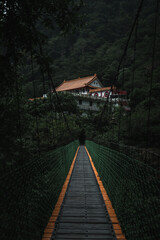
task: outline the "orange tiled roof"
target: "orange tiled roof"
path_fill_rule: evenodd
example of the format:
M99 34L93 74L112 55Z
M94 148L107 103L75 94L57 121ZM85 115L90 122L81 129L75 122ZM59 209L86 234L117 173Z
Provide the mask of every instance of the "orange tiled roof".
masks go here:
M86 77L80 78L80 77L76 79L72 80L65 81L65 79L62 84L59 85L56 89L57 92L61 91L65 91L70 90L82 88L86 86L90 86L89 85L92 81L96 79L96 78L97 77L95 73L94 75Z
M111 88L112 87L104 87L104 88L90 89L89 91L90 93L95 92L100 92L110 90ZM117 88L114 86L113 85L112 89L115 90Z

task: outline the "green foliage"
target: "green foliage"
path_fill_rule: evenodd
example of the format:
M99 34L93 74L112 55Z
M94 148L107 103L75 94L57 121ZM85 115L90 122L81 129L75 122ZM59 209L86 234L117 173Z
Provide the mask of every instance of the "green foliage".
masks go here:
M1 91L0 108L0 120L1 124L0 131L1 140L0 153L0 173L2 177L2 232L1 237L8 240L12 235L12 239L41 239L44 228L53 209L56 200L67 173L77 146L77 142L64 147L57 148L78 138L81 129L85 129L87 138L105 142L118 142L141 147L148 145L148 147L159 147L160 135L160 97L159 93L160 87L159 81L160 71L159 63L160 55L160 31L157 35L153 77L152 69L153 31L155 16L155 2L146 0L138 22L136 52L134 52L135 44L135 37L133 33L123 64L120 68L118 79L116 79L117 69L126 41L128 33L133 21L139 1L114 0L84 1L84 8L82 1L67 0L43 1L19 0L11 1L1 0L0 5L0 87ZM90 148L91 154L98 154L104 167L109 163L105 180L106 188L113 182L112 189L109 193L121 219L125 231L131 239L141 239L143 234L147 240L142 227L139 223L145 213L146 219L153 218L153 223L158 216L152 217L149 206L157 204L157 188L151 188L154 178L149 173L148 167L144 166L123 155L104 149L107 153L107 159L102 156L96 146L94 150ZM108 103L105 112L94 114L90 112L87 116L82 116L72 95L68 94L50 94L51 91L65 79L73 79L79 76L86 76L96 72L105 87L114 83L121 89L125 89L128 93L131 112L126 112L122 106L116 107ZM131 166L136 166L138 175L143 168L136 182L132 175L125 179L122 173L129 173ZM139 190L144 186L150 195L143 206L143 196ZM138 223L136 218L126 223L126 215L139 216ZM48 94L48 99L35 99L31 102L28 98L42 97L44 93ZM105 169L97 165L103 177ZM84 18L84 26L80 29L82 14ZM137 229L136 235L131 231L132 225ZM152 226L149 221L147 226L152 234ZM141 178L145 177L146 184L141 184ZM113 176L111 169L118 170ZM124 197L128 205L124 207ZM138 193L138 199L134 192ZM115 177L119 177L119 182Z
M153 147L159 145L159 139L157 143L160 130L157 123L156 128L151 126L154 121L154 114L159 115L159 102L158 85L160 73L159 63L160 51L160 33L157 31L153 79L151 106L153 114L151 114L149 124L147 123L148 113L151 75L153 42L153 32L155 17L155 2L145 1L138 22L137 38L136 47L136 51L134 54L135 36L133 32L125 58L125 60L120 68L118 79L116 80L117 68L125 46L129 30L130 30L139 2L137 1L126 1L122 0L108 1L91 1L86 0L81 11L84 17L84 25L81 29L67 36L62 35L58 28L49 34L49 38L47 43L44 47L45 58L49 59L55 86L59 85L64 79L73 79L79 76L86 76L96 72L104 86L109 86L114 83L118 88L126 90L128 93L129 102L131 109L131 118L128 113L119 114L120 117L110 116L111 122L103 116L100 133L94 134L99 115L91 118L90 121L81 119L82 128L85 126L88 137L96 135L106 131L110 140L113 137L115 141L122 141L126 143L144 147L148 146ZM36 97L41 96L44 91L42 82L35 62L34 70L36 90ZM26 97L33 97L33 92L30 73L30 76L25 77L24 90ZM48 90L48 80L46 75L46 93ZM138 127L140 119L144 126ZM136 131L139 137L136 139L135 135ZM26 70L21 73L26 76ZM118 131L120 124L120 134ZM142 114L144 114L144 122L143 118ZM119 123L119 118L122 121Z
M1 90L0 109L0 118L1 124L0 131L1 135L0 158L1 161L0 170L6 172L12 167L25 164L28 160L39 156L40 150L45 151L49 148L54 148L59 145L69 142L75 138L68 132L63 112L68 108L70 113L76 111L75 103L70 99L69 105L64 103L61 111L54 108L52 102L33 101L33 103L27 101L27 98L32 97L40 96L44 93L44 89L49 92L50 86L50 80L45 81L46 75L49 76L49 57L43 55L42 45L46 44L51 30L62 31L63 34L78 28L81 22L79 11L83 4L81 0L77 1L72 0L58 1L22 1L17 0L13 1L6 1L4 0L0 2L0 42L1 46L0 53L0 75L1 79L0 84ZM76 126L73 119L73 129ZM73 117L70 117L70 123ZM42 72L44 75L42 78Z
M55 93L52 97L52 99L54 103L56 111L60 112L64 112L64 111L68 113L69 114L74 114L78 113L78 111L77 104L73 95L69 93L62 93L64 92L60 93L62 92L58 93L57 96Z

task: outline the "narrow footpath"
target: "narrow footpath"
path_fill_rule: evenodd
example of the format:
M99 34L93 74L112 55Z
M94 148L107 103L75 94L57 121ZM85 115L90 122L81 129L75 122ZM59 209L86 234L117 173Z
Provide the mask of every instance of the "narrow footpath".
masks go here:
M68 187L64 198L60 212L55 224L55 228L51 239L65 240L72 239L76 240L87 239L93 240L98 239L115 240L117 239L115 235L111 221L108 213L98 184L86 151L84 147L85 146L81 146L78 153Z

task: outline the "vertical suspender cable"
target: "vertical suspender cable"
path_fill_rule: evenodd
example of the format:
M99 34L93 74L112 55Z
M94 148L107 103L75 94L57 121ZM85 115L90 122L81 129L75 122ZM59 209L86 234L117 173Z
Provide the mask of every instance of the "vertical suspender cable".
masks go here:
M135 72L136 66L135 68L136 59L137 43L138 26L138 18L136 24L135 28L135 32L134 47L133 61L133 65L132 78L131 93L133 93L134 88ZM131 145L132 131L132 108L129 115L129 127L128 132L129 130L128 142L129 144L127 145Z
M156 0L156 4L155 17L154 32L153 43L152 60L151 75L150 81L149 98L148 108L147 125L147 147L149 147L150 143L150 128L151 108L151 104L152 90L153 80L153 76L155 60L155 55L156 45L157 29L158 18L159 10L159 0Z
M66 126L67 129L69 134L70 134L71 139L73 140L74 137L72 132L70 128L66 117L63 111L61 106L61 102L55 88L52 77L50 73L50 70L48 66L48 76L50 80L53 91L56 95L57 101L59 105L60 110L64 119Z
M13 49L14 64L15 80L16 95L17 105L18 121L18 129L17 131L19 136L20 142L20 152L19 159L22 164L23 160L23 144L22 131L21 116L20 98L19 88L17 72L17 62L16 51L15 46L15 42L14 40Z
M34 105L36 124L37 141L38 153L39 157L40 155L40 143L39 128L38 120L37 111L37 107L36 96L35 87L35 83L33 69L34 68L33 65L33 51L31 46L31 69L32 79L33 89Z
M48 110L46 106L46 102L45 95L43 99L43 100L45 112L45 123L47 132L47 136L48 146L50 145L49 130L49 128L47 116L47 112ZM41 67L41 71L43 84L43 94L45 94L46 93L45 80L44 72L43 67Z
M60 124L60 113L58 108L57 103L54 103L53 96L53 91L51 81L48 73L47 71L48 76L48 80L49 92L49 96L50 102L52 109L55 114L55 123L56 127L55 125L56 129L55 127L56 131L56 138L60 138L58 137L62 134L60 133L61 131L62 126L61 128ZM52 123L54 121L53 117L52 119ZM57 124L57 119L59 124L58 126ZM57 113L58 115L58 120L57 117ZM47 67L48 69L48 66Z
M140 4L138 8L137 13L132 26L130 32L125 46L124 51L122 55L118 66L117 71L116 77L118 76L120 68L124 58L126 55L127 50L129 45L130 40L132 36L132 34L134 30L137 23L138 17L139 19L140 12L141 12L144 0L141 0Z
M17 105L18 121L18 131L17 129L20 141L20 152L19 159L22 164L23 158L23 147L22 132L21 117L20 101L19 91L19 87L17 77L16 78L15 82L16 84L16 93ZM16 70L16 65L15 68Z
M115 78L112 84L111 85L110 93L113 89L113 85L114 86L116 85L116 81L117 81L121 65L125 56L126 56L126 54L129 44L130 40L136 24L139 17L140 13L141 12L144 0L141 0L141 1L138 8L135 18L128 36L126 44L122 55L119 62L116 74L115 73ZM108 102L108 97L106 102L107 103L105 103L103 108L98 122L98 126L100 126L101 122L101 119L105 110L106 106L106 105Z
M120 106L119 113L118 129L118 140L117 138L119 144L120 141L121 135L121 126L122 112L122 106ZM122 75L122 87L124 83L124 63L123 61Z
M49 123L50 123L47 118L47 112L48 110L45 103L46 103L46 100L44 95L43 103L44 101L45 108L45 112L46 120L45 118L46 124L47 133L48 147L50 146L50 138L49 133L50 135ZM45 64L41 62L41 71L43 83L43 94L46 94L46 88L45 73ZM54 128L53 121L54 123L53 118L53 112L51 113L52 123L51 122L53 133L51 137L51 141L53 144L54 140ZM44 56L43 51L43 49L40 41L39 40L38 38L39 49L41 57L43 57ZM51 104L51 110L52 108L52 102ZM50 90L50 86L49 84L49 88Z

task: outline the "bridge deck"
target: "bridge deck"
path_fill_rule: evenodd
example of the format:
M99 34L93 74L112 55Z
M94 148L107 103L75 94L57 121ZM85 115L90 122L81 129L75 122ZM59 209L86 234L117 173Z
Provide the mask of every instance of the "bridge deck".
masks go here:
M104 239L111 240L116 239L112 224L103 199L96 179L91 165L87 154L85 148L81 146L78 153L73 171L62 205L60 213L57 219L54 231L51 239L65 240L70 239L80 240L83 239Z

